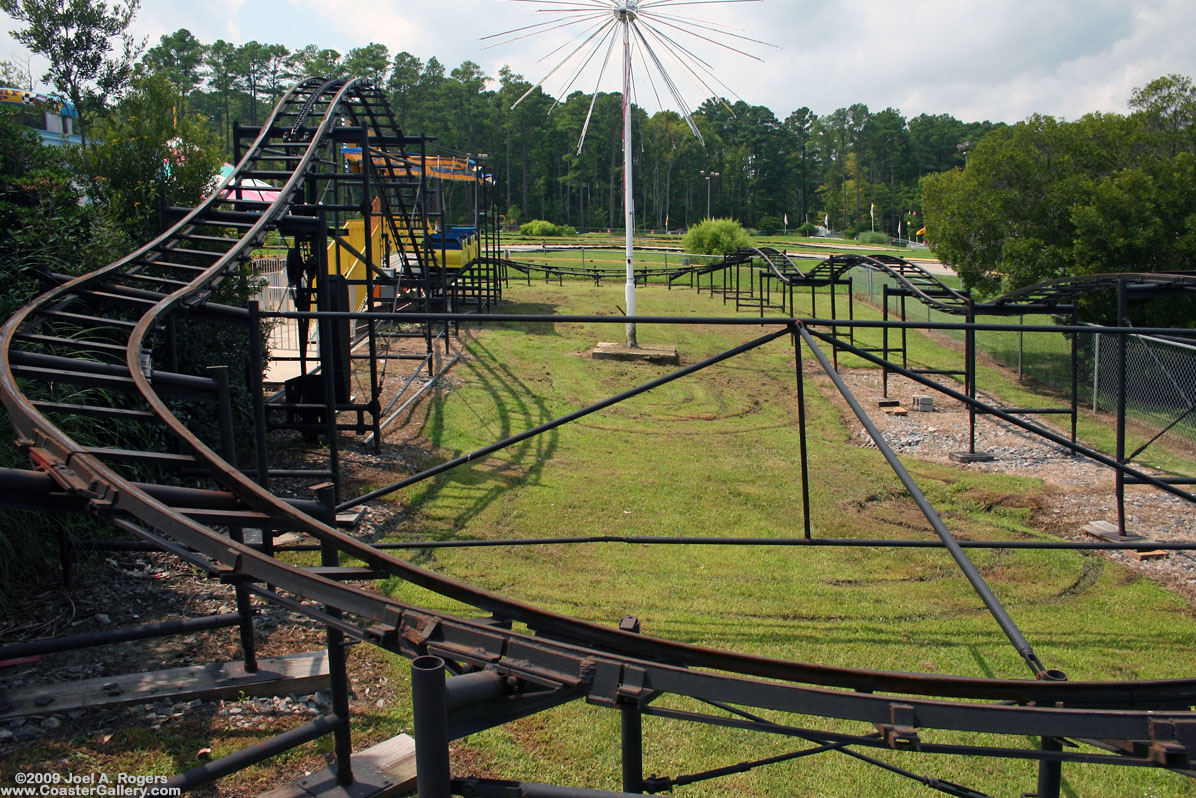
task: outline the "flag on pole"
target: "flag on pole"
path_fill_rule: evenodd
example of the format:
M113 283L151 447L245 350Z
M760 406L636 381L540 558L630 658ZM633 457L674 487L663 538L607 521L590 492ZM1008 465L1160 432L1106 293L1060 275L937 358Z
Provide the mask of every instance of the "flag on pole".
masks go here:
M825 214L824 217L824 228L825 226L828 230L829 228L829 214Z
M784 214L784 224L787 228L788 223L788 219L787 214L788 213Z

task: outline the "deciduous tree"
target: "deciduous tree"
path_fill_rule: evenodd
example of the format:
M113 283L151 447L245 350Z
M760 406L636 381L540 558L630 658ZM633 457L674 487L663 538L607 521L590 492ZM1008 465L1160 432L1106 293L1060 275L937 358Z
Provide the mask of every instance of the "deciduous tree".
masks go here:
M177 97L176 90L164 76L152 76L136 80L132 90L96 125L97 139L91 146L90 161L100 180L95 181L89 191L94 204L138 245L158 234L158 201L190 207L199 201L220 166L222 155L218 140L200 118L193 116L176 117L172 112Z
M103 0L0 0L0 10L27 26L11 32L15 39L30 50L46 58L50 64L43 78L69 99L79 112L79 133L86 143L85 117L90 110L104 108L109 97L119 94L127 85L132 75L134 62L144 45L127 32L141 0L124 0L110 5Z

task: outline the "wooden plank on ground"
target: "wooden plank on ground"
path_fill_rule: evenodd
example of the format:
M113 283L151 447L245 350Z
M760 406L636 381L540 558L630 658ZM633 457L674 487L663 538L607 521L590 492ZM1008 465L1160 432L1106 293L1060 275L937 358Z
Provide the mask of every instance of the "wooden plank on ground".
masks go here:
M251 673L245 671L243 662L218 663L107 677L0 691L0 719L39 714L53 714L100 706L110 707L170 699L181 700L235 698L243 694L252 696L283 695L291 692L306 694L327 687L329 681L326 649L274 658L258 658L259 670Z
M351 765L356 785L353 794L359 798L388 798L413 792L416 787L415 750L414 739L406 734L400 734L358 753L352 755ZM311 798L336 790L335 772L327 768L308 775L297 781L261 794L258 798Z
M1127 550L1126 553L1130 556L1140 561L1145 561L1165 559L1171 555L1171 552L1166 550L1154 550L1144 551Z
M1082 528L1084 532L1094 537L1111 542L1122 542L1132 540L1145 540L1142 536L1136 534L1128 531L1124 536L1118 535L1118 528L1115 524L1102 520L1096 520L1087 524Z

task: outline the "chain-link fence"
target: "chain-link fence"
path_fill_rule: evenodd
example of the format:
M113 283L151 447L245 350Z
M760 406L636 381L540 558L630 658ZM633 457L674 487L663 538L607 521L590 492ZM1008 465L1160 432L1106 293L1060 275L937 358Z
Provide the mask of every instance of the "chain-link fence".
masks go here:
M1151 336L1129 335L1126 344L1126 389L1128 418L1183 445L1196 445L1196 345ZM1072 345L1070 337L1060 332L977 331L977 350L1016 372L1020 379L1061 397L1070 397ZM1077 393L1080 404L1095 411L1116 412L1119 376L1117 336L1098 332L1095 326L1092 333L1080 334L1076 345ZM880 308L885 286L896 287L896 282L885 275L857 269L851 275L855 295ZM906 311L909 321L960 322L964 318L932 309L911 298L906 298ZM1051 325L1055 320L1046 314L1014 317L976 317L978 322L1022 323L1028 325ZM899 298L890 298L890 318L899 317ZM963 331L942 330L942 334L963 342Z
M1132 416L1154 428L1179 435L1189 442L1196 441L1196 345L1146 335L1129 335L1126 340L1126 389L1127 405ZM1101 333L1083 336L1080 360L1091 374L1092 385L1086 387L1092 410L1115 411L1117 407L1120 374L1117 336Z

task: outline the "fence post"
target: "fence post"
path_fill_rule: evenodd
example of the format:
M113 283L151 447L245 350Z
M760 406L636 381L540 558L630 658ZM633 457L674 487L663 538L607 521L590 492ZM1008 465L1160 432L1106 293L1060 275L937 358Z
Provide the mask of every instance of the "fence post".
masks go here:
M1080 333L1074 331L1071 336L1070 359L1070 407L1071 441L1074 445L1077 441L1078 427L1078 376L1079 366L1078 362ZM1074 301L1071 308L1071 323L1072 327L1078 327L1078 302ZM1078 453L1073 448L1068 454L1073 458L1077 457Z
M1118 376L1117 397L1116 460L1119 466L1115 473L1118 536L1123 539L1126 535L1125 489L1125 473L1120 467L1127 462L1125 447L1126 435L1127 388L1126 382L1127 370L1127 349L1128 339L1126 333L1121 332L1117 334L1117 372ZM1117 326L1122 328L1129 327L1127 282L1125 278L1119 278L1117 282Z
M1018 335L1019 345L1018 349L1017 370L1018 379L1021 381L1023 376L1023 361L1024 339L1024 330L1019 326ZM1019 314L1019 325L1024 326L1024 314Z

